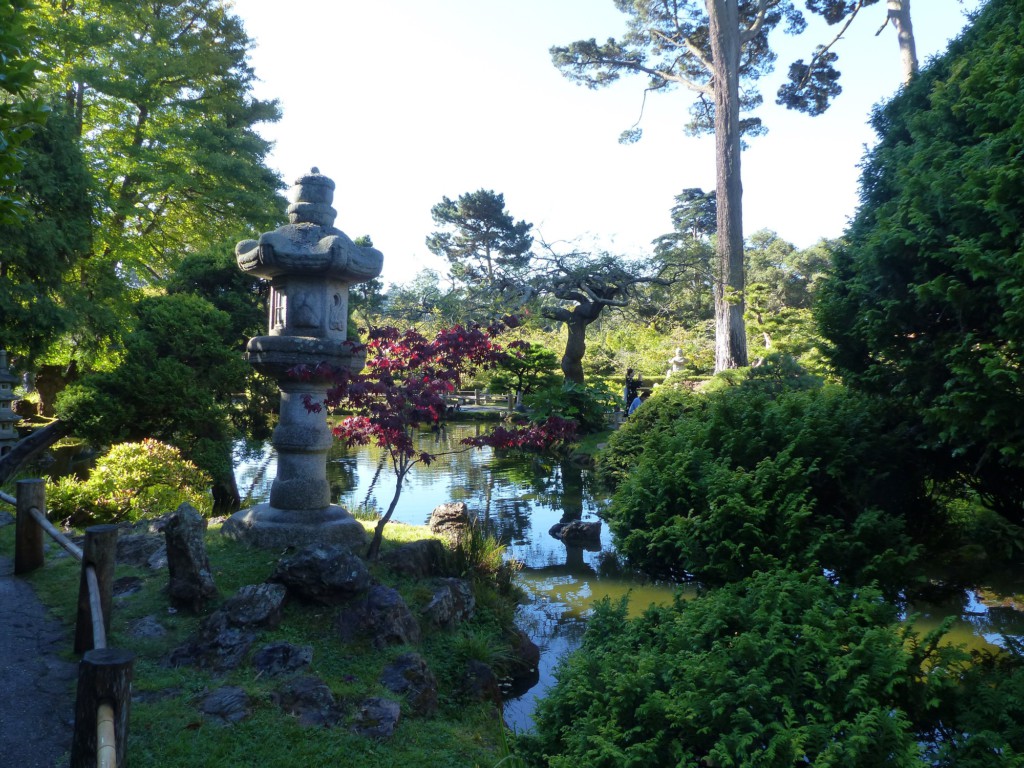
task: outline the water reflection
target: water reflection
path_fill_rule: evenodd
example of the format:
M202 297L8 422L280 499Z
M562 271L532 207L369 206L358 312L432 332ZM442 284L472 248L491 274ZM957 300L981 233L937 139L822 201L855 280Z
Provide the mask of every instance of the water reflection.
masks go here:
M589 471L575 463L538 457L510 457L487 448L467 450L459 441L482 433L490 427L479 423L450 425L441 433L423 432L421 448L439 456L430 466L417 465L408 475L393 520L416 525L426 524L434 507L450 501L463 501L507 548L508 555L525 564L519 578L530 599L520 610L517 622L541 648L539 684L506 704L505 717L510 726L522 730L532 727L530 717L537 699L553 682L553 671L559 657L579 646L593 602L606 596L616 601L629 593L633 612L640 612L652 602L666 603L672 599L672 587L651 583L622 566L604 525L599 542L587 548L568 546L548 533L553 525L574 520L595 521L606 499L593 491ZM351 508L386 508L394 493L395 479L385 452L373 446L350 450L338 443L328 455L328 477L336 502ZM236 453L236 472L240 489L256 502L267 499L276 467L272 448L267 444Z
M488 430L487 424L451 424L443 432L422 434L420 448L439 456L430 466L418 465L408 474L393 520L415 525L425 525L436 505L462 500L507 548L508 554L524 564L520 579L531 600L519 610L518 623L541 648L539 683L517 699L506 703L505 716L510 726L520 730L532 728L531 714L536 702L553 682L553 672L559 657L579 646L586 624L586 618L595 601L606 597L616 601L628 594L631 614L638 615L652 603L666 604L673 598L673 586L649 582L622 564L603 525L599 542L587 548L568 546L548 533L553 525L577 520L596 521L606 499L592 488L590 473L576 463L535 457L509 457L487 448L467 449L460 441ZM1016 647L1024 635L1024 614L1014 607L986 607L971 590L932 603L907 606L907 613L918 615L916 626L922 633L938 627L949 615L957 617L946 641L975 647ZM350 450L338 443L329 454L328 477L336 502L351 508L385 509L393 496L396 481L386 453L373 446ZM264 444L239 448L235 456L239 488L254 501L266 501L276 468L273 448Z

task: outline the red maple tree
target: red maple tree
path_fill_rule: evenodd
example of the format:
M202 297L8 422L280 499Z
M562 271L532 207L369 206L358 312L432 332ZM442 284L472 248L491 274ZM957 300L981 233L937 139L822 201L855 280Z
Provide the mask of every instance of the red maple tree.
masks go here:
M477 324L441 329L430 339L414 329L401 331L393 327L371 328L365 345L352 344L354 353L367 355L363 371L340 370L321 365L313 369L301 367L294 371L296 376L325 375L333 382L323 403L307 401L307 407L315 411L325 407L350 413L333 428L334 435L350 446L374 444L386 451L397 480L395 492L387 509L378 522L366 557L376 559L385 529L398 503L406 475L418 463L429 465L437 455L415 449L414 435L423 428L440 428L449 410L450 398L474 372L490 368L517 348L518 342L511 343L509 352L494 339L519 323L515 318L507 317L486 327ZM465 445L542 450L575 437L575 423L551 417L545 423L512 428L498 427L489 436L464 440Z

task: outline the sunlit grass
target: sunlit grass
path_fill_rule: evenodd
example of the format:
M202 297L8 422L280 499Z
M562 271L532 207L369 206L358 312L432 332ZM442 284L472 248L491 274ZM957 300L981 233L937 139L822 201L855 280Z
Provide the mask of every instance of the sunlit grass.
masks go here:
M403 646L377 651L364 644L343 644L337 635L337 608L287 603L281 627L261 632L255 647L280 641L313 647L312 665L300 673L319 676L351 713L360 700L373 696L396 698L379 684L383 668L401 654L413 649L422 654L439 681L439 712L430 718L416 718L405 707L394 737L380 742L354 734L344 722L333 728L305 728L274 704L274 693L284 678L264 677L247 665L222 675L189 667L171 668L163 661L194 632L203 617L170 610L166 595L167 573L119 565L115 577L140 577L142 590L115 601L109 645L137 653L133 686L136 696L130 716L129 757L134 767L201 766L205 768L323 766L466 766L492 766L500 760L501 727L493 704L467 701L460 694L464 665L471 657L500 662L507 653L507 627L501 627L494 611L484 607L472 621L453 631L432 630L425 626L423 643L415 649ZM207 552L222 600L244 585L262 582L271 574L281 553L248 548L222 536L213 526L207 533ZM71 658L79 564L48 545L46 566L27 577L40 597L67 628L67 658ZM234 726L217 725L202 716L198 706L210 692L226 684L242 687L251 699L251 716ZM432 590L422 581L394 578L384 567L372 566L373 577L398 589L415 615L432 598ZM385 549L431 535L423 527L391 524L386 529ZM144 617L154 617L168 632L163 638L133 638L130 625ZM0 528L0 548L13 554L14 525ZM373 521L363 522L372 531Z

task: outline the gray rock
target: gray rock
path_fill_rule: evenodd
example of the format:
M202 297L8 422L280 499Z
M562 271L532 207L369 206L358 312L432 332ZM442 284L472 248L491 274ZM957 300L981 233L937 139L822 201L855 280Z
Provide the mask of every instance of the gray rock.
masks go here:
M226 601L220 610L225 613L228 621L232 626L243 628L275 628L281 623L283 608L287 595L287 589L279 584L263 584L242 586L237 593Z
M355 733L370 738L382 739L389 738L393 735L400 719L401 709L399 703L383 698L374 697L364 700L360 705L352 729Z
M133 576L126 576L115 579L112 585L112 596L115 598L124 598L137 593L143 589L144 583L141 578Z
M305 548L292 556L281 560L268 581L284 585L292 595L304 602L326 605L339 604L367 590L370 584L370 574L364 562L347 548L337 545L315 545Z
M421 539L391 550L381 557L381 562L394 573L415 578L422 578L443 575L444 544L439 539Z
M550 535L559 539L569 546L578 546L590 550L600 549L601 521L590 522L578 520L573 520L568 522L555 524L549 531Z
M218 672L225 672L241 666L257 635L252 631L231 626L225 613L219 610L202 621L198 633L190 638L182 645L172 651L168 659L168 664L173 667L184 666L193 666Z
M206 551L204 537L207 521L190 505L184 502L166 523L164 531L167 550L169 574L169 595L171 602L176 608L199 612L206 603L217 596L217 592Z
M396 590L380 585L374 585L362 596L345 607L339 615L337 627L341 638L344 642L366 639L376 648L381 649L391 645L419 643L420 637L420 626L407 605Z
M163 637L167 634L167 630L154 616L149 615L130 623L127 628L127 632L130 637L142 639L157 638Z
M246 718L250 713L250 699L241 687L225 686L210 693L200 704L200 710L207 718L224 725L234 724Z
M16 521L14 515L11 514L5 511L0 511L0 527L14 524Z
M472 522L467 505L463 502L452 502L437 506L432 512L429 522L429 527L432 533L449 538L457 539L468 529Z
M335 698L327 684L321 679L310 676L289 681L270 697L284 712L297 718L300 725L307 727L328 727L337 724L344 715L344 707Z
M522 629L515 627L510 660L506 667L506 675L501 682L502 693L505 699L521 696L537 684L539 680L540 649Z
M461 686L463 695L474 701L490 701L500 705L502 699L498 679L493 669L485 663L475 659L469 661L464 672Z
M165 536L142 533L121 533L118 537L117 544L116 563L124 565L130 565L142 568L153 568L154 563L159 567L167 565Z
M402 655L384 669L381 679L381 684L393 693L404 696L413 713L419 716L429 716L437 711L438 704L437 681L423 657L416 653L411 652Z
M430 622L436 626L444 628L452 628L472 617L475 607L475 600L470 583L466 580L453 578L446 578L437 580L433 597L426 607L422 611L422 615Z
M298 646L285 642L279 642L264 646L255 652L252 659L252 665L262 674L272 676L295 671L309 665L312 661L313 651L312 646Z

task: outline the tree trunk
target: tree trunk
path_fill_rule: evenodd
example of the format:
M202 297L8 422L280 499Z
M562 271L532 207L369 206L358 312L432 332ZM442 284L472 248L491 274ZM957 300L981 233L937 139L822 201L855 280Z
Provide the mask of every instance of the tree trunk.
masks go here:
M582 361L586 351L585 334L588 323L581 318L574 315L566 322L567 334L567 340L561 363L561 367L566 381L581 385L585 382Z
M404 478L414 462L411 462L407 459L402 459L400 465L396 466L396 488L392 499L386 512L377 523L372 539L366 554L366 559L373 562L378 558L383 536L383 531L390 520L396 508L401 494Z
M742 217L741 151L739 109L740 32L737 0L707 0L714 77L717 219L715 286L716 372L748 365L744 318L744 263Z
M903 84L907 85L916 74L918 70L918 61L916 53L916 44L911 19L910 0L887 0L888 17L892 22L897 32L898 42L900 52Z

